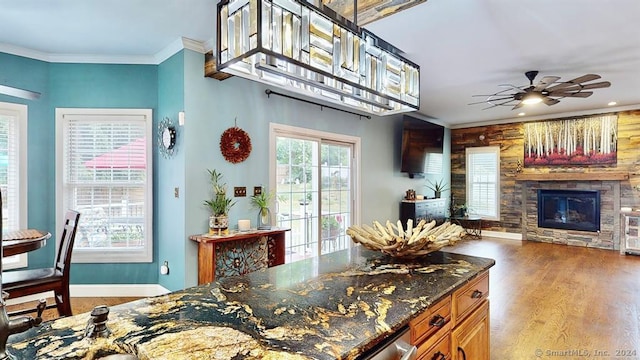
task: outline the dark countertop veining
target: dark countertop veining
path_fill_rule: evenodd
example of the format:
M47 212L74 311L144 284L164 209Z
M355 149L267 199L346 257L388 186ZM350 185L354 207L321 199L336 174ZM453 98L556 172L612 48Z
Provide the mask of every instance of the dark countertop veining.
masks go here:
M89 313L47 322L25 333L12 336L9 340L9 351L21 359L92 359L115 353L131 353L145 359L354 359L402 327L424 310L493 265L495 260L438 251L416 259L395 259L357 246L352 249L275 267L243 276L223 278L213 283L111 307L108 324L112 333L109 338L87 339L83 337Z

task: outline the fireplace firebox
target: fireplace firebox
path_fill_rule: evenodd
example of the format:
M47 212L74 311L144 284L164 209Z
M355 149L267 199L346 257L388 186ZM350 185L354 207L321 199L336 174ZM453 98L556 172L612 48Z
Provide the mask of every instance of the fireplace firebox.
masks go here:
M538 227L598 232L600 229L600 192L597 190L556 190L538 189Z

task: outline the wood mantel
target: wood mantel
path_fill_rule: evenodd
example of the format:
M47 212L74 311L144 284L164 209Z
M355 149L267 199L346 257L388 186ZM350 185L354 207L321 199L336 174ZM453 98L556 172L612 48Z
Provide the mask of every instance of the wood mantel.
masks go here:
M629 173L620 171L599 171L597 172L565 172L561 173L557 172L551 173L520 173L516 174L515 179L519 181L587 181L591 180L608 181L612 181L629 180Z

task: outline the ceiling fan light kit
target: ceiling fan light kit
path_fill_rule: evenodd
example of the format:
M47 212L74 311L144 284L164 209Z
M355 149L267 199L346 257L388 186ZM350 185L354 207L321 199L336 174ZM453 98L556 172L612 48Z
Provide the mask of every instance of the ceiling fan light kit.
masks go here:
M530 105L537 104L541 102L549 106L559 103L562 98L568 97L585 98L591 96L593 92L587 90L610 87L611 83L607 81L585 84L585 83L602 78L596 74L587 74L565 82L559 81L561 77L555 76L544 76L535 86L533 82L539 71L527 71L525 75L529 81L529 85L521 86L515 86L510 84L500 85L508 88L492 94L486 95L472 95L475 97L486 97L486 100L472 103L470 105L485 103L491 105L487 109L499 106L509 106L514 110L526 105Z
M217 70L278 87L304 95L377 115L387 115L419 110L419 66L400 55L400 51L375 35L345 19L321 4L315 6L305 1L289 0L222 0L217 7L217 50L216 62Z

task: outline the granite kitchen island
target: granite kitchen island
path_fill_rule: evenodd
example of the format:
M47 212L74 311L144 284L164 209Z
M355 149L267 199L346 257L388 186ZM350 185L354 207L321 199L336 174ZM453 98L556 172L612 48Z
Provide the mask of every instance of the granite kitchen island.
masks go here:
M8 350L19 359L93 359L116 353L134 354L143 359L356 359L399 330L405 328L419 316L451 296L458 289L462 289L494 265L494 260L439 251L413 260L395 259L358 247L315 258L278 266L242 276L223 278L212 283L111 307L107 325L112 332L108 338L84 339L85 328L90 317L88 313L44 323L40 327L9 337ZM456 317L453 309L450 319Z

